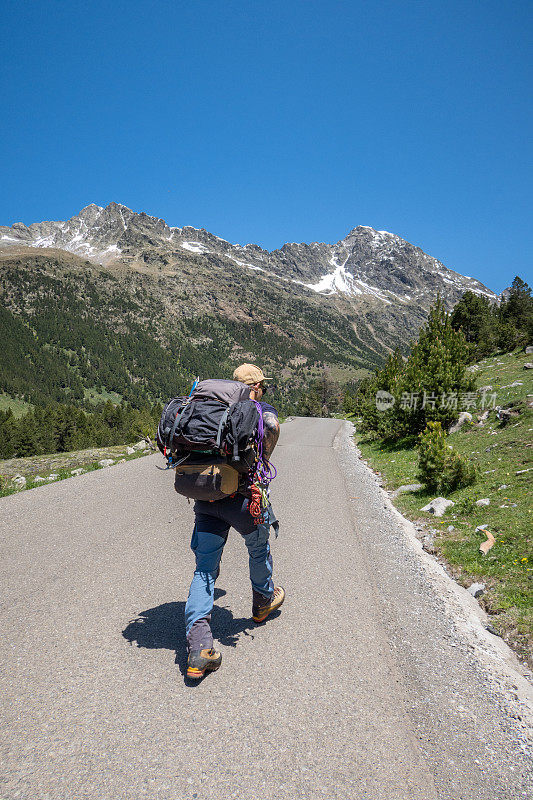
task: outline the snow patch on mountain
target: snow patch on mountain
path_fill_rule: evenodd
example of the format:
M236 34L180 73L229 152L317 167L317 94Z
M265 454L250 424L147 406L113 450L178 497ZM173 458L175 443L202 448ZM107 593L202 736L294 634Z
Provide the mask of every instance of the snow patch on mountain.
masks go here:
M240 266L244 266L248 268L257 271L264 272L266 271L262 268L248 262L242 261L230 254L226 254L230 259Z
M478 295L486 296L490 299L494 299L494 293L481 289L478 281L468 276L463 276L444 267L444 270L437 270L437 274L439 274L444 282L463 292L467 290L467 289ZM465 285L465 280L471 281L473 285ZM444 266L439 263L441 262L437 262L440 266Z
M339 264L335 258L331 258L330 263L334 268L333 272L322 276L318 282L313 284L303 284L317 293L325 293L332 294L339 292L350 295L361 294L361 289L356 286L353 276L345 270L345 265L349 257L348 255L342 264Z
M355 281L361 289L360 288L361 292L371 295L377 298L388 305L392 304L382 291L376 287L372 286L365 282L360 279L355 279Z
M391 305L391 301L386 296L379 288L370 285L364 281L353 276L345 270L344 265L337 265L334 272L324 275L316 284L309 284L295 280L292 282L301 284L318 293L331 295L336 294L344 294L350 296L362 295L367 294L375 297L386 304ZM395 295L403 302L403 297Z
M210 252L206 246L199 242L195 241L191 242L188 241L180 243L182 248L191 252L196 253L202 254Z
M33 242L33 246L38 247L52 247L54 242L54 235L50 235L47 237L40 237Z
M305 286L315 292L328 295L341 294L353 297L359 295L369 295L388 305L392 305L391 297L403 304L412 300L412 295L405 293L400 293L374 285L352 273L345 267L353 252L350 252L340 264L337 257L332 257L329 263L334 267L334 271L323 275L318 282L310 283L295 280L294 282ZM393 262L392 256L383 256L380 261ZM375 233L397 238L385 231L377 231Z
M366 294L373 296L385 303L391 305L391 301L386 296L383 291L354 276L346 270L345 266L350 256L349 253L341 264L334 257L330 259L330 264L334 267L334 271L321 277L317 283L303 283L304 286L318 293L327 294L334 294L339 293L351 296Z

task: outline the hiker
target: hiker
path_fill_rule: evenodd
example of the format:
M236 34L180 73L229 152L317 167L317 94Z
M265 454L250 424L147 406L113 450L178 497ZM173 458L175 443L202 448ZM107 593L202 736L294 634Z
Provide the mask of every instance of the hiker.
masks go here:
M222 654L214 649L210 622L214 599L214 586L219 573L219 565L230 527L235 528L243 537L248 551L253 600L252 605L252 618L257 623L264 622L270 614L281 606L285 598L283 587L275 587L272 579L273 565L269 543L269 532L271 524L277 533L278 524L269 502L266 513L267 521L257 524L249 511L250 498L238 492L229 497L213 501L197 500L194 505L195 523L190 546L196 558L196 566L185 609L185 620L188 651L187 678L200 679L206 672L218 669L222 660ZM261 369L251 364L242 364L233 372L233 380L250 386L250 399L257 401L261 407L264 427L263 450L264 458L268 461L279 437L280 429L276 408L261 400L267 390L265 377Z

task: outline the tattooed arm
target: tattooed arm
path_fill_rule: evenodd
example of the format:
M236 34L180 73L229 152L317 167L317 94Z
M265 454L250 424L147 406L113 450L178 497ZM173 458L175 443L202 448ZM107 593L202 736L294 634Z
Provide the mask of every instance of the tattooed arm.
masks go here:
M278 440L280 432L280 426L276 415L268 411L263 414L264 429L263 448L264 457L269 460Z

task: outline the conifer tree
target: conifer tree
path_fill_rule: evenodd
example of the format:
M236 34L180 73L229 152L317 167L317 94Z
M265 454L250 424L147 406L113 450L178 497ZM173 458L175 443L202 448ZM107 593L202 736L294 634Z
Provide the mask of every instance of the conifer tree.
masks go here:
M533 343L533 300L530 287L517 275L513 281L507 300L502 302L499 311L500 330L499 335L499 346L505 350Z
M471 361L477 360L493 352L497 342L497 319L494 314L492 305L487 297L478 295L468 290L463 295L453 310L451 316L451 323L454 330L462 330L469 347Z
M399 411L396 400L399 396L402 377L405 366L404 360L399 350L395 350L388 358L383 368L377 371L371 380L361 387L362 398L361 407L361 412L365 421L366 428L375 431L378 436L385 438L398 433L398 415ZM385 392L395 397L395 405L386 410L379 410L377 403L378 392Z
M436 302L430 309L427 323L422 329L408 359L402 381L402 396L409 395L409 404L404 403L404 429L406 433L416 434L423 430L429 420L439 421L445 429L454 421L466 394L473 391L475 385L472 376L467 373L466 368L468 361L468 347L462 331L457 331L452 327L450 315L446 311L442 300L439 295Z
M465 371L468 360L468 348L463 332L454 330L441 298L438 297L436 302L430 309L427 323L421 330L405 364L399 351L390 356L385 365L365 387L361 407L364 430L376 432L382 438L397 438L403 436L415 436L424 429L429 420L439 421L445 429L456 418L465 395L474 389L474 379ZM388 392L394 399L393 407L381 411L376 401L378 391Z
M12 458L16 453L17 429L16 419L11 409L9 409L5 412L0 411L0 457L5 458Z

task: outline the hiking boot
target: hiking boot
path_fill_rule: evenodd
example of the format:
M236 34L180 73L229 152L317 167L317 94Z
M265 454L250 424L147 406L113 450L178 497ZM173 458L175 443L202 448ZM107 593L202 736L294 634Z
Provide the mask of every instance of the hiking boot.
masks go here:
M263 622L270 614L281 606L285 598L285 590L281 587L276 587L273 592L272 596L267 600L265 597L265 602L260 605L254 604L252 608L252 614L254 622L259 623Z
M212 648L211 649L193 650L189 652L187 667L187 677L191 679L201 679L207 671L215 671L220 667L223 655Z

